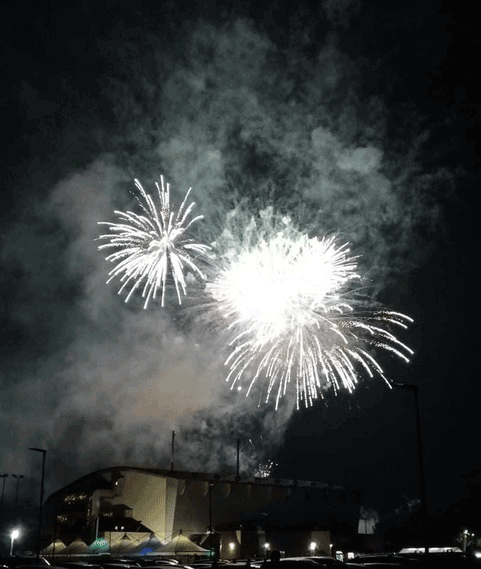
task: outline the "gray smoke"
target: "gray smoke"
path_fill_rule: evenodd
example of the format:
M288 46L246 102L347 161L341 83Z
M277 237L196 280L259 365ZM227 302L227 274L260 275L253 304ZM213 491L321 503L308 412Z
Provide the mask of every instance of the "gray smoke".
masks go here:
M137 299L126 305L116 294L117 283L105 284L109 267L97 249L98 221L113 220L113 210L132 208L133 177L139 177L148 190L162 173L172 185L176 199L192 186L197 210L205 215L204 232L214 234L226 213L236 206L253 213L268 206L291 216L298 228L313 235L336 233L357 253L372 297L420 262L427 253L441 214L433 188L440 192L447 176L441 171L427 176L417 162L417 152L428 137L416 136L399 146L388 140L386 125L390 112L380 97L363 98L359 89L362 78L354 60L337 47L334 34L322 38L315 57L295 46L279 48L249 20L237 19L225 24L199 23L185 27L182 47L163 49L160 35L136 42L99 42L99 55L112 63L112 73L99 78L103 100L116 120L114 130L97 126L87 133L100 147L97 159L86 168L47 182L32 167L24 181L25 199L21 199L2 241L3 289L9 291L7 315L10 329L18 335L16 348L5 357L2 369L2 468L8 472L26 472L34 463L26 448L33 445L49 449L49 485L62 484L95 467L123 463L169 468L171 432L176 431L176 468L235 472L237 439L253 439L258 446L258 457L242 446L242 471L252 473L260 460L269 457L282 442L296 403L286 399L277 412L229 389L225 381L225 369L214 338L184 324L177 307L143 309ZM344 22L351 3L326 2L328 16ZM74 126L68 125L65 140L73 140Z

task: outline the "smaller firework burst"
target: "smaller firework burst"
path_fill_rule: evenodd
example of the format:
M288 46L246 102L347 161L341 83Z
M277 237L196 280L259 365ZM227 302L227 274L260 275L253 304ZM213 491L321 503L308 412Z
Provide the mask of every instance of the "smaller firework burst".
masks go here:
M134 181L140 195L134 194L143 213L114 211L120 222L98 222L109 227L110 232L99 237L108 242L98 246L99 250L108 249L117 249L105 258L116 265L109 273L107 283L119 276L122 284L119 290L119 294L130 288L125 300L127 302L138 288L142 287L142 297L145 298L144 309L151 300L156 298L157 292L161 290L161 303L164 307L166 287L170 278L174 283L179 304L182 304L182 295L186 295L186 274L190 272L204 280L204 274L196 263L196 258L205 254L209 250L208 246L188 237L188 231L194 223L204 217L200 215L189 220L195 202L187 203L191 188L186 194L177 212L173 210L170 201L170 186L161 175L161 185L156 184L160 207L156 207L153 198L146 193L138 179Z
M272 474L273 469L279 465L271 460L267 460L266 462L260 463L258 465L254 475L256 478L260 478L264 479L269 478Z

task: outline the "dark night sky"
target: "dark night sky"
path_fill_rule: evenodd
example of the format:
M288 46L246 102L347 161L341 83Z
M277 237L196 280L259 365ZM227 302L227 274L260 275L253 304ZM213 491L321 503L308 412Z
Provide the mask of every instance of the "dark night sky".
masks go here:
M208 223L242 196L251 208L273 205L307 226L338 233L351 242L378 300L415 318L406 339L416 352L410 366L389 362L388 378L419 385L430 516L453 523L474 523L468 478L480 468L476 427L479 402L477 317L479 312L477 214L480 96L477 71L481 44L471 15L461 7L441 1L392 3L357 0L300 1L283 8L277 3L246 2L189 4L128 2L99 4L87 2L46 2L37 8L16 1L2 20L2 60L3 192L0 283L2 319L0 431L2 472L24 474L22 496L31 505L38 477L38 458L24 449L37 445L48 449L48 492L98 466L125 463L167 466L171 429L178 435L178 461L187 470L225 469L233 460L236 437L251 438L258 456L246 442L246 461L274 459L278 476L344 483L361 491L363 504L385 515L419 497L414 406L410 393L389 390L382 380L363 382L353 395L342 394L293 413L288 405L277 413L253 400L237 400L222 380L222 368L210 339L196 336L174 308L143 310L134 302L126 306L105 281L108 267L93 240L98 236L97 221L112 219L113 210L130 206L128 191L135 176L150 184L163 173L178 191L191 187ZM383 158L377 166L342 167L348 153L367 146ZM10 480L6 496L11 501L14 487Z

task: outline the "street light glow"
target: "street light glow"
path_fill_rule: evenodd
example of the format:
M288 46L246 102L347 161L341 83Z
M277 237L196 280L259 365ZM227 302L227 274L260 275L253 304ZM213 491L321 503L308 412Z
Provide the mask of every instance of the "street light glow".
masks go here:
M10 556L14 555L13 554L14 541L20 536L20 531L17 529L13 529L10 534L11 539Z

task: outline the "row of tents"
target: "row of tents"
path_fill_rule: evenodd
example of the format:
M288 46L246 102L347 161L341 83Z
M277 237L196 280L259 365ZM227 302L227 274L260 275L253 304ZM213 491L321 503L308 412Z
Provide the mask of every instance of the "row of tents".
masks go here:
M114 555L165 556L183 555L204 556L210 551L194 543L184 534L180 531L170 542L164 544L152 534L151 536L146 539L141 540L137 537L129 536L126 532L119 541L118 539L110 543L108 539L103 538L99 538L90 544L88 544L79 537L75 538L69 545L64 544L61 540L57 539L42 550L41 554L48 557L55 556L70 556L89 555L103 553L109 553Z

